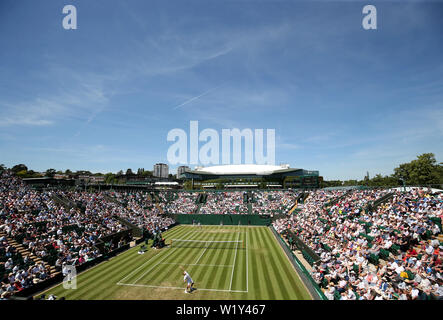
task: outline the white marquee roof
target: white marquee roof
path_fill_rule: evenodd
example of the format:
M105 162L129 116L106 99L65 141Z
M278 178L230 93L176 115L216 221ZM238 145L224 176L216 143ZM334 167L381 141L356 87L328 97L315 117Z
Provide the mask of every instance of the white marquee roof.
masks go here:
M225 165L206 167L196 167L195 172L209 173L214 174L224 175L229 174L249 174L264 175L271 174L279 170L289 169L289 165L278 165L280 166L272 165L267 165L245 164L241 164L237 165Z

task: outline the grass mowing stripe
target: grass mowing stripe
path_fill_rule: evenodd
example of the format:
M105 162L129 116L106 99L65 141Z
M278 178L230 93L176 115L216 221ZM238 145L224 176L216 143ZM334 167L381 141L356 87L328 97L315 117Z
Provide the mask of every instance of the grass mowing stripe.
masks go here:
M195 264L199 264L198 263L205 253L208 248L210 244L208 243L207 243L204 250L203 250L201 254L195 262ZM211 238L209 235L208 233L208 237L205 238L208 238L204 240L210 240L214 241L216 237L211 235ZM210 238L212 239L209 239Z
M275 255L279 255L281 263L280 264L279 273L288 280L283 283L290 283L293 290L295 290L297 300L298 299L310 299L310 295L308 294L307 290L298 275L297 272L290 263L285 253L278 242L276 241L275 237L270 229L268 228L268 235L274 239L272 246L273 246L271 252Z
M79 275L77 279L77 285L80 286L84 281L86 289L89 283L94 281L97 278L102 276L108 269L112 269L117 268L122 264L126 265L129 260L134 260L133 254L137 248L132 248L113 258L109 261L106 261L98 265L89 271L87 270ZM73 290L67 290L63 288L62 283L56 287L48 290L59 296L63 291L67 291L71 292ZM136 262L142 264L144 260L148 257L139 255L135 260L140 260ZM84 291L81 289L76 289L76 292ZM171 231L180 231L182 230L177 230L171 229Z
M140 283L152 285L161 285L164 280L168 277L170 277L174 269L179 269L179 265L169 265L162 265L162 267L158 267L158 265L152 267L152 272L148 278L144 278ZM185 258L190 257L193 259L194 255L198 254L202 249L186 248L178 248L177 247L178 251L174 251L174 254L170 255L170 262L176 262L184 264L182 265L188 264L184 262ZM169 262L166 258L163 262ZM191 252L195 252L191 254Z
M233 289L237 290L246 291L247 291L246 280L246 250L244 246L243 247L239 249L235 269L236 267L236 271L234 275L234 280ZM243 240L243 244L244 244L244 240L245 234L241 232L241 240Z
M213 268L209 267L197 266L193 266L191 270L192 270L191 276L193 280L199 283L200 284L205 283L203 280L203 274L212 274L207 270L213 270ZM210 249L205 251L204 256L202 255L199 260L200 260L200 264L207 264L207 256L213 254L214 248L210 248ZM210 233L206 233L208 234L207 240L219 240L217 237ZM213 227L206 230L211 231L214 229Z
M98 285L101 283L112 283L115 291L118 287L114 284L121 279L122 274L124 270L133 269L134 267L134 260L138 260L140 259L139 263L142 267L146 263L146 259L148 258L148 262L152 258L158 258L159 254L153 251L153 255L150 258L140 255L134 256L130 255L122 261L119 261L119 264L111 264L112 269L106 273L104 272L91 278L89 278L89 282L96 284L95 289L90 290L88 293L89 296L94 299L97 291L102 289L102 286ZM83 294L83 290L75 293L74 298ZM136 248L133 248L131 253L134 254L136 253ZM94 281L99 275L100 277L99 281ZM115 275L115 279L112 281L109 280ZM184 232L184 230L180 232Z
M221 288L230 290L229 285L230 287L230 277L232 273L232 268L223 268L223 270L219 271L219 276L217 284L217 288ZM228 264L232 265L233 263L233 255L235 254L233 250L236 250L232 248L228 248L224 250L223 250L221 254L222 257L224 262L221 264ZM229 236L230 242L231 240L232 242L236 235L235 233L230 233Z
M153 267L152 271L148 277L142 278L144 279L138 283L142 284L146 284L159 286L164 285L163 282L169 278L173 279L179 276L182 272L178 265L172 264L168 264L166 265L158 265ZM187 248L182 251L180 247L177 252L176 250L173 255L169 256L170 262L174 262L181 261L189 254L189 251L194 249ZM166 258L163 262L169 262ZM188 267L184 269L189 269Z
M283 281L281 274L281 264L286 262L284 261L282 262L281 256L277 255L278 251L274 251L275 247L274 250L269 250L270 254L270 258L269 261L273 276L274 274L276 281L276 283L281 291L277 292L282 296L277 298L286 299L290 299L290 296L286 287L288 283ZM275 239L269 237L269 232L268 234L265 229L265 234L266 242L269 248L271 249Z
M76 293L81 291L97 278L101 277L108 269L114 269L122 264L126 264L128 261L133 259L132 253L133 249L126 251L124 256L117 256L118 260L116 259L111 261L107 261L93 269L87 272L80 274L77 278L77 286ZM74 291L72 290L67 290L63 288L62 284L58 285L55 289L50 291L56 292L59 294L63 291ZM143 262L140 257L139 263ZM85 282L85 286L80 285Z
M231 275L230 285L229 290L233 289L232 288L232 283L234 275L236 261L238 250L238 242L236 244L235 254L233 264ZM237 242L238 240L240 235L240 233L238 233L237 236Z
M282 250L278 243L277 243L273 234L269 232L269 229L266 229L267 233L270 240L270 251L272 256L271 261L275 263L275 271L279 280L281 284L283 299L296 299L300 298L300 283L296 282L297 276L295 270L291 268L285 254Z
M269 235L274 239L273 246L273 252L277 253L282 257L280 258L286 262L281 264L283 268L281 274L288 275L290 281L292 282L295 289L297 293L297 299L308 299L308 300L312 299L307 289L301 279L300 276L292 264L289 257L288 257L270 229L271 228L267 228Z
M201 271L197 274L195 275L195 279L192 280L196 281L197 286L203 283L204 284L210 288L214 279L214 276L212 272L206 272L208 271L204 269L206 268L201 268ZM210 249L210 251L206 253L204 260L204 263L207 264L216 265L220 265L219 261L217 258L221 255L219 254L222 249L213 248L215 249Z
M256 254L257 249L256 247L258 242L256 238L257 236L257 229L250 230L250 242L247 243L250 249L251 266L250 275L252 275L252 282L249 284L253 297L250 298L257 299L265 299L261 294L261 283L259 277L259 273L260 265L258 262L258 254Z
M110 283L114 284L118 281L121 276L122 271L125 270L130 269L134 267L134 259L137 259L138 257L147 258L140 255L138 255L135 257L130 255L129 258L124 260L124 263L120 263L118 266L114 265L112 271L105 274L103 273L99 281L95 281L94 284L106 283ZM97 299L97 292L102 291L102 286L98 285L87 293L93 299ZM148 260L155 257L159 258L159 254L154 253ZM84 292L80 292L75 294L73 298L74 298L82 294ZM114 292L118 288L115 284L114 286ZM186 232L185 229L178 232L182 233ZM135 250L132 252L135 253ZM137 248L132 248L135 249Z
M199 283L199 285L203 284L206 288L206 282L202 279L204 279L204 275L212 275L212 272L207 272L210 270L214 270L218 267L210 267L196 266L193 270L193 275L192 273L193 280ZM209 237L206 239L216 241L220 241L220 234L217 233L219 227L213 226L209 227L205 227L205 230L209 231L208 233ZM208 264L208 258L214 255L214 251L218 250L213 247L206 251L205 250L205 254L200 257L200 264Z
M269 251L268 244L265 240L265 235L262 228L261 228L256 231L259 235L258 238L261 248L266 249L265 252L268 254L261 254L261 264L263 271L261 274L261 278L263 282L266 289L266 293L271 301L276 299L276 291L274 287L275 282L275 277L274 273L269 271L268 265Z
M120 266L106 273L103 273L101 278L94 282L89 286L89 290L85 293L81 292L77 293L70 298L74 299L79 297L82 299L97 299L99 294L103 292L103 288L109 284L113 284L107 287L107 291L116 291L119 287L115 284L121 276L122 272L128 268L128 264L121 264Z
M139 283L145 285L185 286L181 281L177 263L186 262L193 265L197 260L199 265L189 266L190 274L196 282L196 286L205 289L232 290L241 291L249 289L249 293L237 292L196 291L196 295L188 295L185 299L309 299L306 289L292 265L269 228L263 227L213 226L203 226L202 229L189 226L178 226L163 233L166 240L174 238L225 241L234 241L243 240L244 250L228 248L213 249L204 247L200 250L196 248L181 248L167 256L171 249L158 250L149 250L145 255L137 255L138 248L131 248L110 260L82 273L78 277L79 290L66 290L60 285L49 290L58 296L64 296L68 299L105 299L109 298L156 299L163 298L180 299L181 295L175 289L161 289L125 286L119 286L115 283L126 276L125 283L129 283L144 273L148 273L141 277ZM235 267L217 267L214 265L233 265L235 262ZM151 273L148 269L155 265ZM161 265L162 262L171 264Z
M128 283L128 280L132 278L132 280L130 283L134 284L142 278L145 277L143 276L157 266L153 263L160 263L165 260L168 256L173 254L175 252L176 248L163 248L157 256L157 259L151 260L153 261L148 260L147 262L152 262L153 265L148 269L142 267L133 274L130 278L125 280L125 283ZM183 233L179 235L184 237L192 233L193 230L189 231L188 229L184 229Z
M122 262L116 266L115 263L111 269L98 275L98 277L89 278L85 286L79 287L74 293L68 297L74 299L78 298L85 299L94 299L97 292L103 290L103 287L108 285L112 283L112 286L108 286L108 290L115 290L115 283L124 271L127 270L129 264L131 259L127 260L129 261ZM110 277L115 277L116 281L110 281Z
M206 283L208 284L208 288L226 289L227 288L221 287L223 278L223 272L219 272L219 270L217 270L216 274L211 275ZM218 249L214 249L214 253L213 258L215 258L216 259L209 262L212 264L219 265L223 264L227 264L223 262L226 261L226 257L224 254L228 249L222 249L216 248ZM229 268L222 268L225 270L231 269ZM209 276L209 271L208 274Z

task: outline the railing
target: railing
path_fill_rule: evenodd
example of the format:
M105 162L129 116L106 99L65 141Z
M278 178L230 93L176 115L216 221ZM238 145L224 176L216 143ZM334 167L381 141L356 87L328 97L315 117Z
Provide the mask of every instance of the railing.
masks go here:
M117 215L115 215L112 217L119 221L124 225L128 227L128 228L132 230L132 233L134 237L142 237L143 235L143 230L137 226L130 222L125 219L122 218Z
M274 235L277 239L296 269L298 271L301 278L308 289L313 295L317 297L317 299L324 300L328 300L321 289L320 289L319 285L315 282L310 273L303 265L288 246L280 234L272 227L270 228Z
M311 266L318 262L321 258L316 253L291 231L289 230L285 230L286 236L291 237L296 247L303 253L309 257L307 261L308 261Z

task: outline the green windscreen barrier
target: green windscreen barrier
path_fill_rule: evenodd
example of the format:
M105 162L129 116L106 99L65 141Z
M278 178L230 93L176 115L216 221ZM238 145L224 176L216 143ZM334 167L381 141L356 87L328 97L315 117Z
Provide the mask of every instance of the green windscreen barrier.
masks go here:
M186 224L199 223L203 225L221 225L219 224L228 225L256 225L267 226L271 224L271 219L269 215L257 215L235 214L226 215L224 214L217 215L197 214L168 214L168 216L174 219L178 223L182 224Z

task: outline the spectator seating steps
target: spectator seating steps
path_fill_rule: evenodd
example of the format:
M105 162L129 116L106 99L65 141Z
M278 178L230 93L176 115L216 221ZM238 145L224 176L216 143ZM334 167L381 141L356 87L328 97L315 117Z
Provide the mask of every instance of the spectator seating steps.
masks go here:
M322 218L318 218L318 220L326 224L328 224L328 221L327 220Z
M394 254L397 254L400 249L400 247L398 245L394 244L390 247L389 251Z
M430 220L436 224L440 227L440 230L442 230L442 223L441 218L437 217L430 217L429 220Z
M369 258L369 262L375 265L377 265L381 262L378 261L380 260L379 256L374 254L370 254Z
M387 260L389 257L389 251L385 249L380 249L380 251L379 255L380 259Z
M327 244L321 243L321 245L326 251L331 252L332 250Z
M325 288L327 287L329 283L328 282L326 278L323 278L322 282L320 283L320 287Z
M415 275L412 271L408 270L406 270L406 272L408 275L408 279L410 280L414 280L415 276Z
M341 298L341 294L337 291L335 291L334 294L334 300L340 300Z
M359 235L365 238L370 242L372 242L374 239L375 238L364 233L360 233Z

